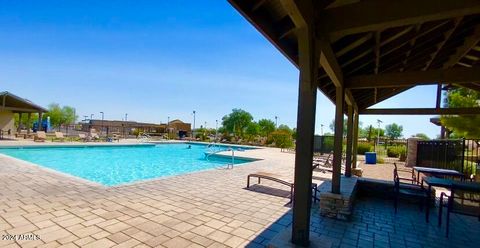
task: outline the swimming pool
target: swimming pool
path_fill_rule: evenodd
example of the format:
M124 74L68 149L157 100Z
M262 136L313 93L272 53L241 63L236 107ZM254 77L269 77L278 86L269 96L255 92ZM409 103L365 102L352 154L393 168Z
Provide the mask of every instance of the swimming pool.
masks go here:
M232 162L231 158L225 158L218 156L211 156L207 159L205 155L207 145L179 143L179 144L136 145L124 146L88 146L66 147L34 147L0 148L0 153L24 160L52 169L108 186L112 186L160 177L177 175L220 167L225 168L227 164ZM253 161L235 157L234 164L241 164Z

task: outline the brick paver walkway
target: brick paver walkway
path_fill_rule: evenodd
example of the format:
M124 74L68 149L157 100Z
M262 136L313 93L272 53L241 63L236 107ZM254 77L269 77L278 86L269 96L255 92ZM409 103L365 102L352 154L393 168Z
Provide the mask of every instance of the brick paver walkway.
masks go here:
M247 174L258 171L276 172L286 178L292 178L294 154L280 153L277 149L248 150L242 154L265 159L236 167L232 170L216 169L115 187L106 187L39 167L29 163L0 156L0 235L38 234L39 240L0 240L0 247L216 247L264 246L278 233L291 224L291 212L288 203L289 188L275 183L263 182L249 190L245 189ZM444 228L438 229L434 220L429 226L424 223L424 215L414 206L402 207L397 216L393 215L391 203L373 199L361 200L356 204L354 218L351 222L337 221L318 217L318 205L313 205L312 220L312 230L336 246L381 247L441 247L446 244L453 246L468 244L479 245L479 222L474 218L455 217L452 224L452 236L448 241L444 237ZM315 174L318 183L330 174Z
M248 244L289 210L288 188L278 184L270 184L275 190L269 191L268 182L249 190L245 189L247 174L258 171L274 172L292 178L293 154L280 153L278 149L248 151L251 157L262 156L264 160L238 166L231 170L217 169L115 187L106 187L39 167L29 163L0 155L0 235L39 234L40 240L24 241L0 240L0 247L56 247L60 246L75 247L133 247L137 246L166 247L241 247Z

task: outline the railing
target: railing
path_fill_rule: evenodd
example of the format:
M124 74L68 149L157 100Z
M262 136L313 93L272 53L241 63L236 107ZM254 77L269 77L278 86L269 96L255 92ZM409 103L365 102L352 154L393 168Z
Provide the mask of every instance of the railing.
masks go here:
M441 140L419 141L417 147L417 160L416 164L419 166L456 170L463 173L467 176L474 174L476 174L476 170L480 163L480 140L470 139L459 139L455 140Z

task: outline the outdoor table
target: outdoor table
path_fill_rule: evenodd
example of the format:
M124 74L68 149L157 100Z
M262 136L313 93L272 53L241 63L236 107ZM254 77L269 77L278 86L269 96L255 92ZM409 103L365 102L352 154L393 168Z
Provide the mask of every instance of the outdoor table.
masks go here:
M425 177L424 182L428 184L427 196L426 217L426 222L429 222L429 209L431 198L431 188L432 186L445 188L451 190L453 187L464 191L475 192L480 192L480 183L461 181L457 181L449 179L445 179L433 177Z
M417 182L420 182L420 173L426 173L430 174L434 176L445 176L460 177L463 181L464 175L464 174L454 170L425 167L414 166L413 169L413 170L417 171Z

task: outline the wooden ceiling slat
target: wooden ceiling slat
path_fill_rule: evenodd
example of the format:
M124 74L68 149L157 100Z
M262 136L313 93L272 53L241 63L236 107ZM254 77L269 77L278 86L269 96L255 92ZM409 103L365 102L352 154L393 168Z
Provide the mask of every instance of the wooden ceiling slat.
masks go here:
M444 40L437 46L437 50L429 57L431 57L423 69L423 70L427 70L435 59L438 54L442 49L443 47L447 42L450 38L451 36L459 25L463 18L464 17L459 17L455 19L454 23L455 23L453 28L448 31L444 34Z

